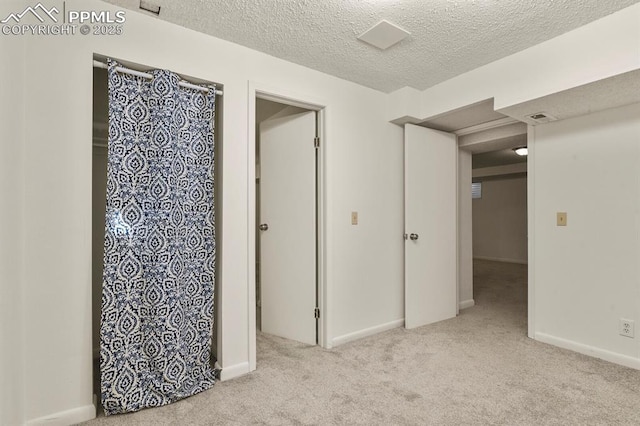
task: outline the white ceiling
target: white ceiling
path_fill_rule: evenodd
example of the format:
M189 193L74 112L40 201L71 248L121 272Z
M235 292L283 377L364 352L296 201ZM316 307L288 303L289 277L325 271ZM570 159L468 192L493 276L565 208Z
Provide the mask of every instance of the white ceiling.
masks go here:
M149 0L161 7L161 19L246 46L250 48L386 92L408 86L423 90L445 80L552 38L640 1L635 0L307 0ZM384 18L411 32L408 38L383 52L355 38ZM105 0L110 3L138 11L139 0Z

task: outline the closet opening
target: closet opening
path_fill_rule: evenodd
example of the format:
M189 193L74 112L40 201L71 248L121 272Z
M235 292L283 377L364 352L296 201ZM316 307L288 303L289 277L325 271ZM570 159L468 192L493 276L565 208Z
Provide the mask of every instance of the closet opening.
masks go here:
M95 54L93 68L92 192L92 293L92 345L94 401L98 417L105 414L101 403L100 330L102 308L106 205L107 197L107 176L109 133L109 96L108 71L104 65L107 59ZM214 145L213 154L213 180L212 195L214 200L213 217L213 224L215 236L215 249L213 291L214 314L211 332L210 351L210 364L215 370L219 368L218 361L220 354L221 332L221 292L222 224L222 193L223 187L222 176L223 131L222 127L224 107L221 85L216 85L216 89L220 93L216 96L213 120ZM140 72L147 72L151 68L117 61L127 67ZM188 81L197 84L206 84L209 82L189 77Z

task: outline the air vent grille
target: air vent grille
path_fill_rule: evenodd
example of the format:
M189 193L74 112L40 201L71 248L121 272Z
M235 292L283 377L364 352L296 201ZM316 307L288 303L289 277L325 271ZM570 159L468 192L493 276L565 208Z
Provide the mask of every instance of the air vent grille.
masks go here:
M540 124L555 121L557 120L557 118L545 112L539 112L537 113L531 114L526 117L528 119Z

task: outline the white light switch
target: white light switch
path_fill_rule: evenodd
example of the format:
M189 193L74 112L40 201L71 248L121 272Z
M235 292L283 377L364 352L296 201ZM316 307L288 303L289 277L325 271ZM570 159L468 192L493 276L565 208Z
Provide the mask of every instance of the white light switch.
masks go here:
M351 212L351 224L353 225L357 225L358 223L358 212L354 211L355 212Z

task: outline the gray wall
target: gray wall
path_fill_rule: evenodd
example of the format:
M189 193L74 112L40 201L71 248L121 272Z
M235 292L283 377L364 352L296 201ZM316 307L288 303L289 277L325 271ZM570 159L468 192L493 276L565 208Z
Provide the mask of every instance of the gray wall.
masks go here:
M527 263L527 177L522 177L485 180L482 184L482 198L473 200L473 258L484 258L495 260Z

